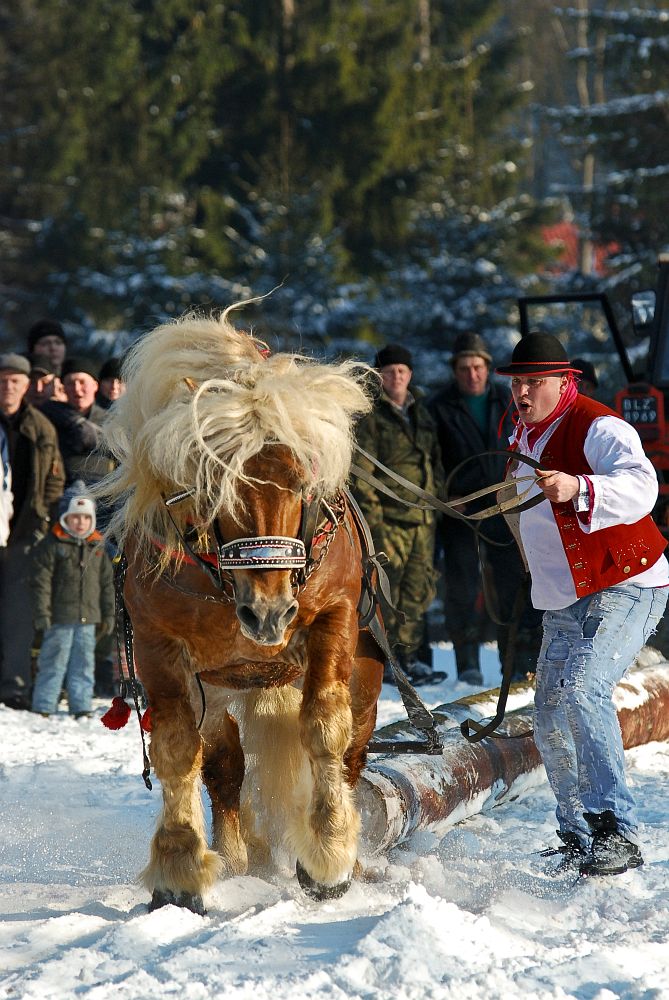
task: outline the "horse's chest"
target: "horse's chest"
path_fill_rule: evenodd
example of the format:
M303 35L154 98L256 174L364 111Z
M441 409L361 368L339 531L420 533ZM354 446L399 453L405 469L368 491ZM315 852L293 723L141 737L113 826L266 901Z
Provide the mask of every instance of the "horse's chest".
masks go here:
M206 668L199 671L201 678L208 683L237 690L285 686L302 680L306 667L306 632L299 630L294 633L286 647L274 656L263 657L259 655L254 657L250 651L235 652L227 660L216 665L208 664Z

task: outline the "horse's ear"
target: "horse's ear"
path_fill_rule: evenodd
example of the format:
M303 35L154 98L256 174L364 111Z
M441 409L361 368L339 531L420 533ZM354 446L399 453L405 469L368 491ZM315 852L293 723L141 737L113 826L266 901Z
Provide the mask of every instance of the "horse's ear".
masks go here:
M193 393L197 391L198 387L197 383L193 379L189 377L184 377L183 381L184 381L187 386Z

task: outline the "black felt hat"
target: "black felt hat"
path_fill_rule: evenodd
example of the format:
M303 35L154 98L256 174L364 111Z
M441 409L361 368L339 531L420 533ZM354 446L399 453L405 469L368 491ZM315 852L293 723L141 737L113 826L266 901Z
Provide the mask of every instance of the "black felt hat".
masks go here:
M558 339L550 334L537 332L530 332L522 338L515 347L509 364L496 368L496 373L501 375L514 376L524 375L541 376L555 375L579 371L571 363L564 348Z
M413 370L413 359L410 351L401 345L395 344L388 344L377 352L374 364L374 368L381 369L384 367L395 364L403 364Z

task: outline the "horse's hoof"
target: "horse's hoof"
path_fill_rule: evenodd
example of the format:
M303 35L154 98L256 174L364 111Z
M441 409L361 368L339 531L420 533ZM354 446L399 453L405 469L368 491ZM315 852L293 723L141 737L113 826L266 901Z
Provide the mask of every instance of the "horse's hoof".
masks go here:
M162 890L154 889L151 902L149 905L149 913L166 905L174 905L188 909L197 914L203 916L206 914L203 903L202 897L198 894L189 893L185 891L176 894L170 890Z
M316 881L308 874L298 860L296 866L296 874L299 883L304 892L311 898L318 901L322 901L330 899L337 899L343 896L348 890L351 884L352 876L348 876L346 880L333 885L324 884Z

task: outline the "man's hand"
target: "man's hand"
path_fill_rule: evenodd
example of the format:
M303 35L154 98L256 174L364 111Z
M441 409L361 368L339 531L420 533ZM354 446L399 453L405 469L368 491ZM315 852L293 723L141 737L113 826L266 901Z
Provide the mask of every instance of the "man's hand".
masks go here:
M537 484L551 502L556 503L563 503L573 499L579 493L579 481L577 477L557 471L551 470L547 471L537 470Z
M100 642L104 637L111 634L113 630L113 622L103 621L96 625L95 636L96 643Z

